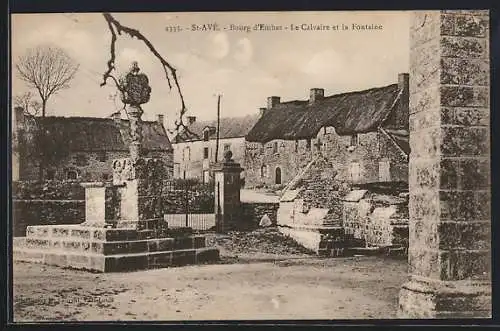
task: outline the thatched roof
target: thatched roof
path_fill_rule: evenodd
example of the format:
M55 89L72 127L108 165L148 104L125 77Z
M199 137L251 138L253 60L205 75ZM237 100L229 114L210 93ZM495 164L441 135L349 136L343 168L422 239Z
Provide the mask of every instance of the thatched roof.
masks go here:
M257 122L259 115L257 114L253 114L240 117L228 117L220 119L220 129L219 138L222 139L230 138L245 137L255 124ZM210 139L214 139L216 135L217 120L212 120L210 121L197 121L188 126L188 130L196 135L191 135L186 132L182 132L174 138L174 142L181 142L203 140L203 132L205 128L212 128L210 136Z
M262 116L246 137L247 141L264 143L276 139L292 140L309 139L314 138L322 127L334 127L338 135L348 135L356 133L364 133L374 131L383 124L391 120L391 111L398 108L393 107L397 102L400 91L397 83L387 86L360 91L340 94L329 96L319 100L310 105L307 101L295 101L281 103L270 109L266 110Z
M64 146L66 150L75 151L127 151L130 139L129 126L129 120L121 120L118 122L111 118L73 117L52 117L36 118L37 123L42 125L53 146ZM144 121L142 124L143 145L145 149L154 150L172 150L171 144L164 128L160 123L151 121Z

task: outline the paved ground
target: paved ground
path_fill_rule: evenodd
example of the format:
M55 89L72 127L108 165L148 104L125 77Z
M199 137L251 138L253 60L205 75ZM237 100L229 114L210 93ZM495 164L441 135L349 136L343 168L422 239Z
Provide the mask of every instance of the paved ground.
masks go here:
M183 267L126 273L106 274L97 274L32 264L18 263L14 264L14 321L69 320L166 320L263 319L324 319L395 318L399 288L406 278L406 262L373 257L325 259L300 255L273 255L263 253L223 257L221 264Z

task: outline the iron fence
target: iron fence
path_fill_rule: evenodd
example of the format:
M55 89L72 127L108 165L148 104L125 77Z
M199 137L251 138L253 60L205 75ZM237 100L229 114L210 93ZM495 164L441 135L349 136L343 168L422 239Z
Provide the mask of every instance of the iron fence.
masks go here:
M165 214L164 218L167 223L169 228L190 227L194 230L204 231L212 229L216 223L215 212L210 214L187 214L187 218L185 214Z

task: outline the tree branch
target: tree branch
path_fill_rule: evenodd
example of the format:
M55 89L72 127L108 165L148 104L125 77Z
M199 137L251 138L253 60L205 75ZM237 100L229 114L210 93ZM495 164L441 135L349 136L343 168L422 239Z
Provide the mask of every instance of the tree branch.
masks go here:
M178 133L182 130L192 136L199 138L197 134L190 131L188 127L184 124L183 119L184 115L187 111L183 94L180 86L175 68L161 56L150 41L138 30L123 25L118 21L109 13L102 13L108 25L111 34L110 53L110 58L107 62L107 69L103 75L103 82L99 85L103 86L106 85L107 79L112 77L117 87L121 92L121 88L116 79L111 74L115 68L116 52L116 46L117 34L120 35L123 33L127 34L131 37L143 41L146 46L160 62L162 65L170 91L172 88L172 79L173 81L181 102L181 107L179 120L175 122L175 129Z

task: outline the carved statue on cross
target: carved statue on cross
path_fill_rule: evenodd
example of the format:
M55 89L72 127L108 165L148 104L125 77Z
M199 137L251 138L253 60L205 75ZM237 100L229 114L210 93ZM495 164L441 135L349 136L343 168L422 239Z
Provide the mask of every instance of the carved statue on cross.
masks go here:
M142 136L141 119L143 112L141 105L148 102L150 100L151 88L149 85L149 79L144 73L140 73L140 69L136 60L135 62L134 60L129 71L124 77L120 79L119 86L121 94L121 99L125 106L126 111L130 121L130 133L131 141L129 146L132 160L136 160L140 157L141 151Z

